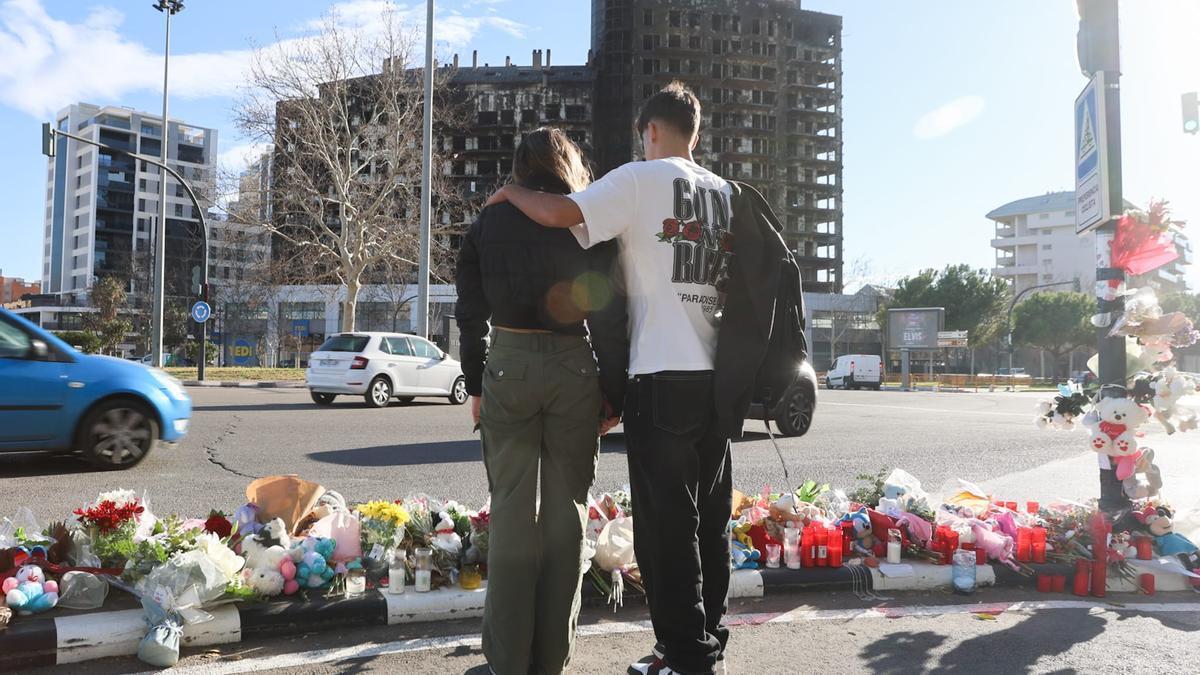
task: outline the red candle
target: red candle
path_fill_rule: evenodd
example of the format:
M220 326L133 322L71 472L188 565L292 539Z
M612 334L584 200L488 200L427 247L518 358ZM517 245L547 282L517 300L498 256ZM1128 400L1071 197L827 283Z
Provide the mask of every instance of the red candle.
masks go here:
M1018 503L1015 501L1009 501L1005 503L1005 507L1009 510L1015 512L1018 510Z
M815 546L813 529L811 525L804 528L801 534L801 559L802 567L810 567L814 566L814 552Z
M1090 577L1091 565L1090 561L1081 559L1076 561L1073 585L1073 591L1076 596L1088 596L1090 591Z
M853 525L851 522L843 522L841 525L842 547L842 554L843 558L849 558L852 554L852 542L854 538Z
M840 539L842 532L840 528L834 527L827 530L828 548L828 565L831 567L840 567L843 563L843 552L842 543Z
M817 527L814 531L814 537L816 552L815 560L817 566L822 567L828 566L829 562L828 557L828 531L823 527Z
M943 564L952 564L954 553L958 550L959 544L959 537L958 533L950 530L944 539L945 547L943 550Z
M976 552L976 561L977 565L985 565L987 562L987 553L985 549L981 548L977 548L975 552Z
M1140 585L1143 592L1148 595L1155 595L1155 584L1156 580L1154 574L1150 573L1144 573L1139 576L1140 581Z
M1028 501L1026 507L1027 505L1027 512L1031 514L1036 514L1040 511L1040 506L1039 502L1033 501Z
M1018 562L1029 562L1031 559L1031 551L1032 537L1030 528L1018 527L1017 546L1017 558Z
M1153 559L1153 540L1150 536L1140 535L1134 538L1134 541L1137 552L1137 558L1140 560L1149 560Z
M1033 562L1038 563L1046 563L1046 531L1044 527L1039 526L1032 528L1031 545L1031 557Z
M1061 593L1065 592L1066 574L1056 574L1052 576L1052 590L1056 593Z
M1053 585L1051 575L1045 574L1038 574L1036 578L1036 585L1038 593L1047 593L1051 592Z

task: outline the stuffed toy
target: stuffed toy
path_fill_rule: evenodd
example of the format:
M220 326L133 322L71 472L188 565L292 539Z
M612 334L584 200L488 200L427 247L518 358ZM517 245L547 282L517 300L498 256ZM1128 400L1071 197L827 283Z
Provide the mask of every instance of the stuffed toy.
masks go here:
M1143 448L1136 462L1134 473L1122 481L1123 490L1129 499L1134 500L1148 499L1158 495L1163 485L1161 471L1154 462L1154 450L1150 448Z
M234 511L232 519L236 527L236 532L237 536L243 538L258 533L263 527L258 518L260 510L256 503L251 502L245 504Z
M760 552L765 552L769 544L779 545L782 548L780 541L771 535L763 524L756 524L749 527L748 534L754 549Z
M326 586L336 574L334 568L329 563L335 549L335 542L331 539L312 537L308 537L303 540L294 544L290 550L290 557L296 568L295 578L298 588L320 588Z
M1015 552L1015 543L1013 538L1006 535L986 522L977 519L972 522L972 531L976 548L981 548L986 552L988 559L996 560L1011 567L1015 570L1017 566L1012 559Z
M1078 420L1084 417L1084 409L1090 402L1090 398L1084 393L1070 390L1068 387L1060 385L1060 395L1055 397L1052 401L1044 401L1038 404L1037 426L1043 429L1050 428L1069 431L1074 429Z
M1155 540L1155 547L1160 556L1173 556L1179 559L1186 569L1193 570L1200 569L1200 549L1184 535L1174 532L1172 519L1174 514L1170 509L1164 506L1155 507L1149 505L1142 511L1134 514L1138 521L1142 523Z
M774 522L782 524L790 524L794 527L801 528L804 522L804 517L797 508L800 505L793 494L784 494L770 505L770 517Z
M1118 480L1123 480L1133 475L1139 454L1135 430L1150 418L1150 410L1129 398L1111 397L1102 399L1097 404L1095 410L1086 417L1084 423L1091 433L1091 445L1096 452L1113 458Z
M845 515L841 521L852 523L855 535L855 540L852 547L863 555L871 556L876 542L868 509L864 506L859 511Z
M288 550L282 546L276 545L268 548L256 557L257 566L252 568L248 565L245 569L246 583L251 589L263 596L275 596L281 594L292 595L299 589L299 583L296 578L298 569Z
M760 552L748 546L740 541L734 541L731 545L731 557L732 569L758 569L758 562L760 558Z
M247 559L246 568L255 569L265 566L264 561L260 560L265 551L273 547L281 547L286 551L291 548L292 544L291 538L287 532L286 526L281 518L275 518L261 527L259 531L255 534L247 536L241 541L241 553Z
M438 523L435 529L433 545L451 555L456 557L462 552L462 541L461 537L455 530L455 525L453 520L448 513L442 512Z
M25 564L18 569L15 576L5 579L0 587L5 594L5 600L8 606L22 615L30 615L46 611L56 606L58 602L58 586L55 581L47 580L41 568L37 565Z
M1156 417L1170 435L1177 430L1173 421L1179 421L1182 428L1194 427L1195 412L1177 407L1178 402L1184 397L1196 393L1196 383L1187 376L1178 372L1174 366L1167 366L1153 383L1154 394L1152 402Z

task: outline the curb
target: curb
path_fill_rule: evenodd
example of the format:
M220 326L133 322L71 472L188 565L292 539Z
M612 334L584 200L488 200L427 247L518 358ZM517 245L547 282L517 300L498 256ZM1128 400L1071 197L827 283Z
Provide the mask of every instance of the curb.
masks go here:
M307 387L303 381L212 381L186 380L181 383L187 387L199 387L214 388L218 387L233 388L262 388L301 389Z
M180 647L194 648L238 643L248 638L297 634L320 630L341 630L355 626L385 626L482 617L486 592L486 583L478 589L443 588L427 593L418 593L410 587L400 595L373 589L356 598L319 598L277 602L227 604L208 610L214 620L184 627ZM47 617L21 618L0 633L0 671L77 663L103 658L136 655L139 643L148 630L141 608ZM731 576L729 599L749 599L803 592L855 589L869 591L950 590L951 566L914 562L895 567L892 575L858 565L829 568L735 570ZM1035 580L1003 566L976 566L978 586L1033 587ZM1159 591L1190 590L1185 579L1177 574L1156 573ZM585 580L582 592L584 604L603 605L607 599ZM1110 578L1109 592L1137 592L1135 585ZM1044 573L1064 573L1068 565L1037 565L1034 570ZM856 566L871 570L869 576L853 570ZM640 599L637 594L626 593L626 600Z
M996 587L1036 589L1036 575L1041 574L1052 574L1065 575L1067 579L1067 594L1071 593L1074 570L1073 565L1047 563L1049 564L1025 564L1036 573L1032 575L1023 575L1003 565L996 565ZM1194 592L1194 588L1185 576L1177 573L1156 569L1156 560L1145 561L1131 560L1130 563L1136 568L1135 574L1149 573L1155 576L1155 594L1162 592ZM1142 593L1137 580L1131 580L1114 575L1110 572L1107 578L1106 591L1117 593Z

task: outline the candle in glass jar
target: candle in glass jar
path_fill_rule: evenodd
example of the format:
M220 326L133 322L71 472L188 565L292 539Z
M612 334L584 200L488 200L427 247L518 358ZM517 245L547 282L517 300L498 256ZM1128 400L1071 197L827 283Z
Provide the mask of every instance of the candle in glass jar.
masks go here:
M889 564L900 564L901 560L902 547L901 545L902 539L900 530L894 528L888 530L888 537L886 559Z
M349 598L360 596L365 593L366 587L366 582L365 571L360 568L347 571L345 583L345 596Z
M781 546L776 543L769 543L765 545L767 558L766 564L767 568L775 569L780 568L781 562Z
M414 575L415 581L415 587L418 592L429 592L432 587L432 572L433 568L432 551L430 548L418 548L415 552L416 570Z
M1044 527L1039 526L1032 528L1031 536L1031 558L1034 563L1046 563L1046 531Z
M793 527L787 527L784 533L784 554L786 566L790 569L799 569L801 566L801 551L800 530Z
M1089 595L1091 584L1090 574L1091 568L1091 563L1087 560L1080 559L1076 561L1073 585L1073 591L1075 595L1084 597Z
M1149 560L1153 559L1153 540L1150 536L1138 535L1134 541L1137 553L1138 560Z
M388 592L391 594L403 594L405 590L406 578L406 564L404 551L399 549L393 549L389 556Z

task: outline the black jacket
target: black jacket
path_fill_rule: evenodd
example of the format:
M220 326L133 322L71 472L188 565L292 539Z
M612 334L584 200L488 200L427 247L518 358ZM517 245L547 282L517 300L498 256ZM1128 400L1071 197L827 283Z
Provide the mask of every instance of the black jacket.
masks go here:
M606 242L584 251L569 230L543 228L507 202L485 208L461 242L457 271L457 302L455 314L461 337L460 359L469 394L480 396L490 323L510 328L547 330L558 333L588 336L598 363L602 393L616 415L621 414L629 359L628 323L615 242Z
M776 309L776 295L788 255L787 247L779 233L780 226L762 196L750 186L734 183L731 230L734 242L734 254L730 260L729 275L714 361L714 379L718 427L723 435L730 438L741 438L743 424L755 395L759 372L767 353Z

